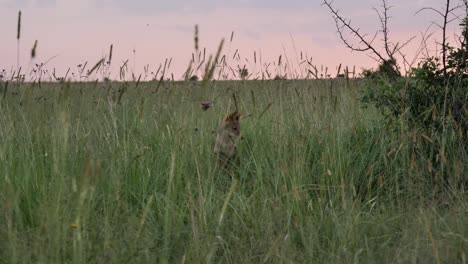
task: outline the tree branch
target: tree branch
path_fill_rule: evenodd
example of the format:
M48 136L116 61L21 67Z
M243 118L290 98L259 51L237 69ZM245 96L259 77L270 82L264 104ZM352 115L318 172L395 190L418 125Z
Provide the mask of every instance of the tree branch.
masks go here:
M366 40L366 35L362 35L359 31L359 28L357 29L351 26L351 20L345 18L340 15L338 9L334 9L332 5L332 1L328 0L324 0L323 4L327 6L332 14L335 21L336 27L340 38L347 47L353 51L369 51L379 58L382 63L386 61L386 60L372 45L372 41ZM351 34L355 36L364 47L357 47L352 45L349 40L344 37L344 30L349 30ZM377 33L374 35L377 36Z

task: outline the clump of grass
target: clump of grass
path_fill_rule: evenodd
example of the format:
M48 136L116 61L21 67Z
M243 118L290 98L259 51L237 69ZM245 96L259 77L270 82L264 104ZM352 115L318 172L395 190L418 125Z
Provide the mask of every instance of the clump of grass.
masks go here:
M266 262L366 263L423 262L458 263L466 252L468 235L465 187L456 185L466 169L467 151L457 135L447 134L438 139L406 130L402 140L379 123L381 117L373 107L362 109L357 101L362 81L335 79L331 96L329 80L297 80L240 82L228 81L187 90L187 82L175 82L173 89L161 89L154 95L154 83L141 81L136 89L100 85L96 82L68 83L45 83L26 100L20 103L32 89L26 82L18 87L19 96L8 96L2 99L0 121L0 175L0 208L7 220L0 223L0 245L0 259L7 263L30 262L58 263L63 262L145 262L149 260L172 263L184 260L188 263L222 262L239 263ZM244 124L238 150L240 161L235 178L214 174L213 144L216 136L211 132L219 125L219 112L232 103L231 90L235 85L238 108L253 115ZM431 157L429 137L433 142L444 140L444 156ZM209 111L203 111L195 98L217 98ZM114 94L115 101L107 99Z

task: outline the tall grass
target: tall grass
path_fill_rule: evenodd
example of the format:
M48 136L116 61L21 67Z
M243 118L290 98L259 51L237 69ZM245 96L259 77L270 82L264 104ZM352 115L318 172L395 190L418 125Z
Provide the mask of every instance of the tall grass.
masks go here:
M234 263L466 263L468 243L468 211L465 187L458 185L466 170L467 148L458 141L459 136L448 133L442 135L446 143L443 159L426 156L427 140L416 132L407 130L402 138L381 124L379 115L373 108L361 109L357 99L361 85L359 80L336 79L305 81L219 81L202 86L179 82L160 82L161 87L155 91L154 82L141 82L137 87L129 85L123 97L121 83L65 83L21 84L17 95L9 92L0 105L0 243L0 263L198 263L211 262ZM232 93L236 94L239 110L250 117L242 120L242 139L239 144L240 165L236 178L214 172L215 161L212 152L216 130L229 107L233 108ZM212 108L202 112L200 101L213 100Z

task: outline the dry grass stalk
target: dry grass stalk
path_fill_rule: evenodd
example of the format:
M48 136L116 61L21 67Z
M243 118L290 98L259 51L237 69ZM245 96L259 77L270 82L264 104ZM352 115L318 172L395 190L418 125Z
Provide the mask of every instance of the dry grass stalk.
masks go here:
M224 43L224 39L222 39L218 47L218 49L215 57L213 61L211 54L205 68L205 73L203 77L203 79L204 83L205 83L213 77L214 71L219 61L219 59Z
M21 11L19 11L18 16L17 31L17 40L20 40L21 32Z
M88 76L92 74L95 71L99 69L102 64L105 60L103 57L102 59L98 61L88 73Z
M37 45L38 41L36 39L33 46L33 47L31 51L31 59L34 59L36 57L36 53Z
M433 237L433 236L429 223L426 222L425 225L427 233L428 233L429 239L431 242L433 254L437 264L440 264L441 262L438 251L436 243Z
M18 15L17 32L17 69L18 73L20 72L19 71L20 65L19 67L20 61L20 57L19 52L20 46L21 28L21 11L19 11ZM18 74L18 76L20 75Z
M196 53L198 53L199 47L199 32L198 25L195 25L195 34L194 39L195 49Z
M112 60L113 48L113 44L110 45L109 56L108 65L110 65Z

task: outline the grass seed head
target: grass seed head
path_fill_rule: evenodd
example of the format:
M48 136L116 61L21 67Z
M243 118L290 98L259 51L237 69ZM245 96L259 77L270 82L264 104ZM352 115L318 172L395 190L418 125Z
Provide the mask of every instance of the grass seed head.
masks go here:
M21 35L21 11L19 11L18 16L17 32L17 40L19 40Z
M34 59L36 57L36 53L37 45L38 41L36 39L33 46L33 47L31 51L31 59Z

